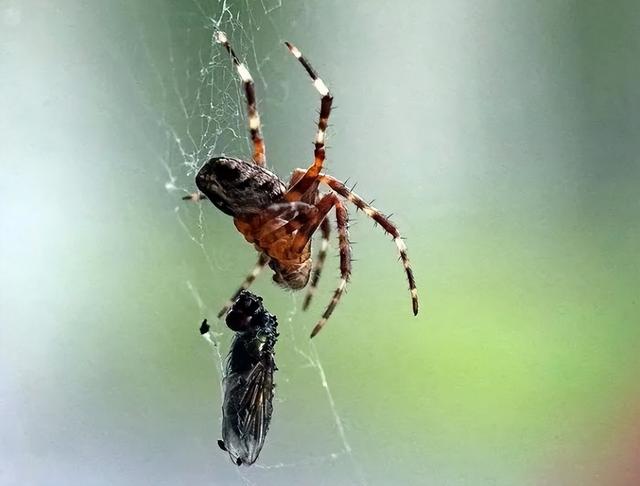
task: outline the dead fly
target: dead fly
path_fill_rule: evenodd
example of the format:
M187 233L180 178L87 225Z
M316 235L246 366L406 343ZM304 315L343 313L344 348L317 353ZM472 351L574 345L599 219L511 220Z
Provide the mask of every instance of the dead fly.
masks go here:
M222 430L222 440L218 441L220 448L228 452L233 462L238 465L244 464L251 465L256 461L264 444L273 411L273 373L277 370L274 358L274 348L278 335L276 331L277 321L275 316L267 312L262 303L262 298L242 290L226 315L226 325L236 333L228 355L223 383L224 391ZM200 329L201 334L206 334L210 329L205 319Z

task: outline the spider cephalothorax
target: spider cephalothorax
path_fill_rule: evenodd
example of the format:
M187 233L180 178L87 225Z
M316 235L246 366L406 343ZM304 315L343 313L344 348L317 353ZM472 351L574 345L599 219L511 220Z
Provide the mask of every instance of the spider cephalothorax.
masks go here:
M248 106L248 124L253 147L252 162L230 157L215 157L206 162L196 176L196 184L200 192L184 198L193 200L208 199L222 211L233 217L235 226L260 254L258 262L229 303L220 311L219 316L224 314L235 297L243 290L248 288L267 263L274 272L273 280L283 287L294 290L304 288L312 279L302 308L307 309L320 276L328 245L330 226L326 215L334 208L339 242L341 280L330 303L312 332L312 337L322 328L342 296L351 272L351 251L348 235L348 217L343 198L354 204L392 236L397 247L409 282L414 316L418 311L417 290L403 239L391 221L336 179L321 172L325 157L325 135L333 99L327 87L298 49L289 43L284 43L311 77L314 86L322 97L315 141L314 161L308 169L296 169L287 185L266 168L265 144L261 134L261 126L256 104L254 84L248 69L239 60L223 32L217 32L216 41L224 46L229 53L243 84ZM322 235L322 245L314 267L311 258L311 238L319 228ZM330 191L322 196L319 192L319 185L325 185Z

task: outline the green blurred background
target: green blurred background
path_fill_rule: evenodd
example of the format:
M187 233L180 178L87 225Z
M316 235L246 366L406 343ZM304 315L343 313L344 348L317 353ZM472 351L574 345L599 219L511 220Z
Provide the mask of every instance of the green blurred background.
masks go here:
M4 198L0 210L0 485L223 484L640 485L640 302L640 195L640 6L635 1L458 1L366 2L256 1L58 2L5 0L0 3L0 189ZM280 42L293 40L315 65L336 96L326 170L339 178L358 181L358 192L394 217L406 237L423 304L418 318L412 317L405 278L391 241L353 210L354 272L350 288L325 330L309 346L307 336L338 280L338 260L330 257L316 303L307 314L299 311L302 298L277 289L264 274L254 288L280 318L276 410L259 466L238 470L216 446L220 433L219 359L196 332L203 316L211 319L256 260L227 217L212 207L181 204L182 190L192 190L194 171L210 154L248 155L241 94L227 56L210 42L215 20L226 30L256 79L270 167L283 177L311 161L318 95ZM321 364L336 407L333 412L317 363ZM228 349L229 333L219 325L221 354Z

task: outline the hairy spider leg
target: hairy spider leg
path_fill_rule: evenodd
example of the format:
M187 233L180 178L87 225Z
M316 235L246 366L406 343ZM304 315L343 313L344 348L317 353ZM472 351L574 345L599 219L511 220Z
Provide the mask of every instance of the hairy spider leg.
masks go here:
M293 202L277 203L266 208L255 220L251 220L246 223L236 220L236 226L246 235L242 227L243 223L253 226L250 231L250 242L255 243L269 254L272 246L283 240L287 240L287 244L281 248L285 253L270 254L271 257L277 260L286 260L300 253L303 248L293 248L291 243L296 239L293 234L302 228L306 228L310 224L314 224L318 216L318 208L313 205L298 201Z
M407 253L407 247L396 226L386 217L376 209L346 187L342 182L331 176L322 173L319 178L320 182L324 183L341 196L347 199L382 227L384 231L391 235L397 247L409 284L409 289L411 294L413 314L417 315L419 306L417 290L413 273Z
M324 220L326 219L327 215L334 206L340 203L340 199L336 194L332 192L321 197L315 206L317 209L317 214L314 220L311 221L303 227L299 229L294 238L291 247L293 251L301 251L307 244L315 232Z
M204 200L208 200L207 196L201 192L197 191L198 192L191 193L186 195L182 197L182 200L188 201L197 202Z
M243 84L248 108L248 120L250 136L253 146L253 162L262 167L266 165L266 147L261 132L261 124L256 102L255 86L251 74L245 65L239 61L239 59L231 46L225 33L219 30L215 35L215 40L224 46L230 55Z
M330 232L330 223L328 218L324 218L320 226L320 230L322 236L320 249L314 262L310 283L302 305L302 310L307 310L310 304L317 287L323 268L329 246Z
M312 331L310 337L313 338L323 328L339 301L345 289L351 273L351 249L349 241L348 226L348 214L345 206L340 199L336 198L335 209L337 229L338 233L341 277L339 284L334 293L330 302L322 316Z
M257 221L237 222L237 227L245 236L248 241L255 244L277 262L284 264L295 261L296 265L309 259L309 241L328 213L340 200L334 192L322 197L316 206L301 202L277 203L264 210L270 213L269 219L265 221L263 215L258 216Z
M327 251L329 247L329 242L331 226L327 215L320 224L320 231L322 236L321 243L321 247L314 262L310 283L302 306L302 310L307 310L311 302L314 293L315 293L326 257ZM316 182L308 189L306 193L301 196L301 200L306 202L313 201L317 204L321 198L318 189L318 183ZM306 171L303 169L295 169L291 174L288 186L290 188L302 178Z
M226 314L226 313L233 304L239 295L243 290L247 290L253 283L269 260L269 258L265 253L260 253L258 260L253 269L246 277L238 289L233 295L225 304L222 309L218 312L217 317L220 318Z
M303 177L290 187L285 194L285 198L290 201L299 200L309 189L315 182L322 169L325 158L325 147L326 131L330 114L333 98L328 88L308 61L302 55L301 51L288 42L284 42L293 55L297 58L312 79L315 88L321 96L321 104L315 141L314 158L313 164L308 168Z

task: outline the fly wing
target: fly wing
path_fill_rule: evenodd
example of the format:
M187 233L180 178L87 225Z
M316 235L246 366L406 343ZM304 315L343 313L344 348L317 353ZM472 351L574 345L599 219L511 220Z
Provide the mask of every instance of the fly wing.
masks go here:
M241 405L241 410L245 411L244 419L241 425L241 430L244 434L247 443L248 455L246 462L249 464L255 462L264 444L269 426L272 413L273 383L273 370L268 363L260 362L255 366L247 380L247 387Z
M252 464L256 461L265 441L272 414L273 384L273 374L275 367L272 357L268 356L254 365L248 373L228 375L225 381L225 396L223 408L223 436L224 444L235 463Z

